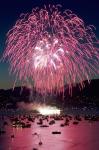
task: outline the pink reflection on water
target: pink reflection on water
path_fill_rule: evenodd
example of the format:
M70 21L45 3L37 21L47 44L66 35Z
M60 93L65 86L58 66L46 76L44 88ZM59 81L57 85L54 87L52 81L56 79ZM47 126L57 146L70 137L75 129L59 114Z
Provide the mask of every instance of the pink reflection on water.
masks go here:
M37 120L33 123L31 128L24 128L26 129L18 128L12 128L11 126L7 127L6 128L7 133L4 135L0 137L0 150L31 150L34 148L36 148L40 150L98 150L99 144L98 142L99 138L99 133L98 135L99 127L99 122L90 123L83 121L78 124L80 125L72 125L72 120L69 126L61 127L60 128L60 124L64 121L56 121L56 124L52 125L47 128L43 128L39 127L40 126L36 124ZM38 144L40 140L37 136L33 136L34 133L38 133L41 137L41 140L43 144L41 146ZM52 131L57 131L61 131L61 134L56 135L52 134ZM11 135L15 134L15 138L11 138ZM46 124L47 124L46 120L45 123Z

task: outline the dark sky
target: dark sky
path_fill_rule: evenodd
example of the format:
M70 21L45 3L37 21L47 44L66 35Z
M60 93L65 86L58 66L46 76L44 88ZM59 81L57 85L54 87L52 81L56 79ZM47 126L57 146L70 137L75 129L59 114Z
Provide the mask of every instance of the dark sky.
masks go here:
M9 29L14 25L16 21L19 17L21 13L24 13L31 12L32 8L39 6L41 9L44 4L46 5L51 4L57 5L55 4L60 4L64 7L62 7L62 11L66 10L64 9L69 9L71 10L81 18L82 18L87 25L89 24L93 24L96 28L96 30L95 32L98 38L99 38L99 4L98 0L97 1L93 0L56 0L0 0L0 57L1 57L5 47L6 34ZM0 88L7 88L12 87L14 79L14 77L13 76L9 76L8 69L8 64L6 63L0 63Z

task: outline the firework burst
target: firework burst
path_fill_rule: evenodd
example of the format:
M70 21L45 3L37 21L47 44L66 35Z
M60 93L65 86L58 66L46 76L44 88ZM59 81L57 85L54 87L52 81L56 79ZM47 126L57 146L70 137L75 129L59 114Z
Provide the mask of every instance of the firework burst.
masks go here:
M10 72L17 75L15 76L23 82L30 82L37 91L41 93L48 93L46 92L53 93L54 91L58 92L64 92L64 86L66 83L70 87L78 81L83 87L83 82L85 79L90 80L91 76L99 73L99 68L98 70L99 62L99 49L97 45L99 43L93 31L95 26L89 25L91 26L86 26L83 21L83 20L79 18L76 14L74 14L69 10L65 10L62 14L59 10L58 6L49 6L47 9L45 5L43 9L36 8L29 14L21 14L20 18L16 23L14 27L9 31L7 35L6 48L3 56L3 60L8 59L10 66Z

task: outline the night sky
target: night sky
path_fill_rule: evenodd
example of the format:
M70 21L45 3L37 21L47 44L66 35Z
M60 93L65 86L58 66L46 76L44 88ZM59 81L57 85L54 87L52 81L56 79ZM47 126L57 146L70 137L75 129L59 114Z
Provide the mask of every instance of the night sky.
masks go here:
M92 24L96 27L96 31L95 32L97 37L99 38L99 7L98 0L97 1L93 0L56 0L0 0L0 57L2 57L3 52L5 48L6 32L7 34L8 30L12 28L16 21L19 17L21 13L24 13L31 12L32 8L39 6L38 7L42 8L44 4L46 5L51 4L55 4L53 5L60 4L63 6L61 10L64 11L65 9L69 9L71 10L81 18L83 19L86 24L87 25ZM13 86L13 84L15 77L11 75L11 76L9 75L8 68L9 65L5 62L4 63L0 63L0 88L9 88Z

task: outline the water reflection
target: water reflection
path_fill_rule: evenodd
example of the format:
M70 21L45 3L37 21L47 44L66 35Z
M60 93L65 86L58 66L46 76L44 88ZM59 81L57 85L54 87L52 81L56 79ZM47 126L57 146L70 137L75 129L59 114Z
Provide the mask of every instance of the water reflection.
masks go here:
M48 127L40 127L40 126L38 123L37 125L38 119L34 119L36 120L31 124L31 128L16 128L12 127L11 123L9 122L10 125L9 126L5 126L4 129L6 132L6 134L2 134L0 137L0 150L33 150L33 148L35 148L41 150L84 150L98 150L99 144L98 139L99 141L99 133L98 135L99 127L99 122L93 122L85 121L83 118L79 123L78 125L74 124L73 125L73 120L70 121L69 125L64 126L60 126L60 124L63 124L65 120L55 120L56 123L51 125L48 124L48 121L46 120L42 121L44 122L42 123L50 126ZM52 131L56 131L56 130L61 132L61 134L52 134ZM41 146L39 143L41 139L42 143ZM36 133L40 136L35 135Z

